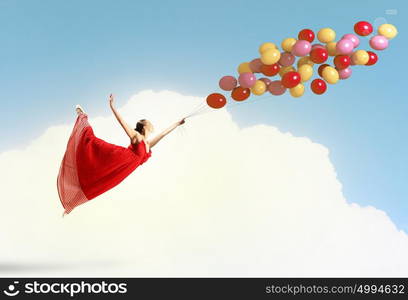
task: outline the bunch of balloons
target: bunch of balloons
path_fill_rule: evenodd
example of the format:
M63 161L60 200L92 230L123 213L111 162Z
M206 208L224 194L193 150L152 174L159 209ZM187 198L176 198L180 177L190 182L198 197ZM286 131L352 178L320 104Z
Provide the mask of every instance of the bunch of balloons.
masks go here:
M298 34L298 38L287 38L282 41L280 51L276 44L269 42L263 43L259 48L260 57L247 62L241 63L238 67L239 78L230 75L222 77L219 81L219 86L222 90L231 92L231 98L238 102L248 99L251 94L262 95L267 92L277 96L283 94L288 90L293 97L301 97L305 91L305 83L312 78L314 72L313 65L319 65L317 71L320 78L313 79L310 83L310 87L313 93L320 95L326 92L328 84L334 84L351 76L352 72L351 66L356 65L373 66L379 58L375 52L357 49L360 43L359 36L367 36L373 32L373 27L369 22L361 21L354 25L355 34L349 33L342 36L340 40L336 41L336 32L330 28L320 29L317 33L317 40L321 43L313 43L315 39L315 33L310 29L303 29ZM398 34L396 27L391 24L384 24L378 27L378 33L370 38L369 43L373 50L383 50L387 48L390 40ZM212 93L207 98L207 103L210 107L218 109L224 107L227 102L225 96L219 93ZM332 64L327 63L329 57L333 57ZM255 74L261 74L259 79ZM296 57L298 60L295 67Z

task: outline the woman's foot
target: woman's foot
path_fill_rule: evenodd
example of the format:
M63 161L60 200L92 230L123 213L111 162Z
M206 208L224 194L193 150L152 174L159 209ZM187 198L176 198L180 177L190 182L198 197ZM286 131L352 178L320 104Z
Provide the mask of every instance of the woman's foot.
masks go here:
M81 114L85 114L85 113L82 107L78 104L77 104L75 108L78 115Z

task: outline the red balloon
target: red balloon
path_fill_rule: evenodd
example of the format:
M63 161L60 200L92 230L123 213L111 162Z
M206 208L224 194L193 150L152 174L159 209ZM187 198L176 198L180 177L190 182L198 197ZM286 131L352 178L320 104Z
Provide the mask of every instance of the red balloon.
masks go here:
M280 67L278 63L274 63L276 64L268 65L262 65L261 68L261 73L262 73L266 76L273 76L279 73Z
M250 95L250 89L248 88L244 88L240 86L239 86L235 88L234 88L231 94L231 96L234 100L238 101L242 101L247 99Z
M301 77L299 73L298 72L290 71L292 72L287 72L287 73L283 75L281 82L284 87L288 88L292 88L299 84L301 80Z
M334 59L334 63L335 65L339 70L344 69L350 66L351 60L349 56L345 55L336 55Z
M354 26L354 30L358 35L362 36L366 36L372 33L373 31L373 27L369 22L363 21L359 21L361 22L357 22Z
M213 108L217 109L221 108L226 105L226 97L221 94L217 93L213 93L209 95L208 95L206 100L208 105Z
M298 39L301 40L305 40L311 42L314 40L315 36L314 32L312 30L308 29L302 29L298 34Z
M377 54L371 51L367 51L367 52L369 55L369 61L365 64L368 65L374 65L378 60L378 56L376 55Z
M323 64L321 65L320 65L318 69L318 73L320 77L323 77L322 73L324 68L331 65L327 64Z
M326 91L327 87L327 86L324 80L320 79L314 79L311 83L311 89L314 93L319 95L324 93Z
M319 64L324 63L328 58L328 51L324 48L317 47L313 49L312 49L310 53L310 58L312 62Z

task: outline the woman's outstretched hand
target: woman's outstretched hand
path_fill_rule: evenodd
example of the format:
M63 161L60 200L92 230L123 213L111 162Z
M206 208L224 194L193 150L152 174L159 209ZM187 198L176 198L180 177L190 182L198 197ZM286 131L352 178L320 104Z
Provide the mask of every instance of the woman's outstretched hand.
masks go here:
M181 125L185 123L185 119L187 118L183 118L183 119L177 122L177 125Z
M113 94L110 94L109 98L109 102L110 106L113 106L114 101L114 97Z

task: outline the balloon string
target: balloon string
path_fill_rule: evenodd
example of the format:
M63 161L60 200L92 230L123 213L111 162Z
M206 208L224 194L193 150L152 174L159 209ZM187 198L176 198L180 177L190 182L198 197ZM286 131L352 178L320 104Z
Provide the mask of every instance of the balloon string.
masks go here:
M274 96L270 95L267 94L263 96L259 96L257 99L250 101L244 101L232 104L225 107L230 109L241 105L250 103L257 102L260 100L268 98L272 98ZM218 109L212 109L208 111L205 111L209 108L206 103L204 104L203 104L201 108L198 109L185 118L190 117L205 114L218 111L216 110Z
M204 104L203 103L199 103L193 110L193 112L189 115L193 114L198 110L202 108Z
M208 111L209 107L205 104L204 103L203 107L202 107L196 111L191 114L190 115L190 116L194 116L199 115L207 111Z
M197 115L198 114L204 110L205 108L206 110L207 105L204 103L200 103L190 114L185 117L186 118Z

